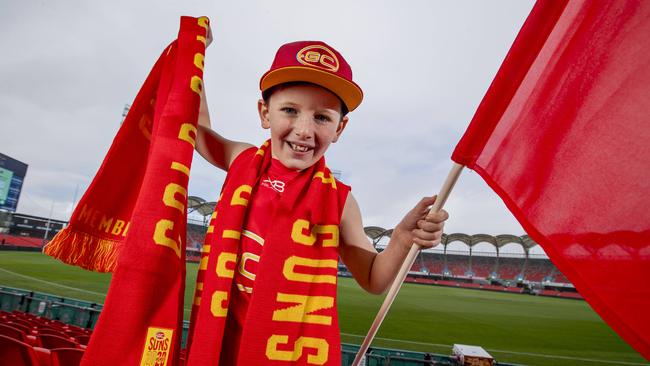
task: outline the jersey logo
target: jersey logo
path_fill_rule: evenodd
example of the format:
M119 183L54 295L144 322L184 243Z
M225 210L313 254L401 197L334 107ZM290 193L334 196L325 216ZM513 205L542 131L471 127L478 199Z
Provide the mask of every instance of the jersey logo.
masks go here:
M272 180L268 178L263 181L263 182L276 191L280 193L283 193L285 188L285 182L284 182L280 180Z

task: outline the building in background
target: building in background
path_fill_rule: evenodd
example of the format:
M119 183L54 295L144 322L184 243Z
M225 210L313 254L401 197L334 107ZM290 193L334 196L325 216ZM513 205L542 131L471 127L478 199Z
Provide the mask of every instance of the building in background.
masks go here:
M0 154L0 233L9 231L11 216L16 210L24 179L27 171L28 165L1 153Z

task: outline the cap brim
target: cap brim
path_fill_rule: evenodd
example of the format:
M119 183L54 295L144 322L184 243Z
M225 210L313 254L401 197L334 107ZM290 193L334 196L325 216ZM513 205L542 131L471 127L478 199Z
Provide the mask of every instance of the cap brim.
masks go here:
M331 73L308 67L292 66L285 67L270 71L263 75L260 81L260 89L264 91L272 87L283 83L292 82L309 82L323 87L331 91L342 99L349 111L352 111L359 106L363 98L363 93L360 87L356 84Z

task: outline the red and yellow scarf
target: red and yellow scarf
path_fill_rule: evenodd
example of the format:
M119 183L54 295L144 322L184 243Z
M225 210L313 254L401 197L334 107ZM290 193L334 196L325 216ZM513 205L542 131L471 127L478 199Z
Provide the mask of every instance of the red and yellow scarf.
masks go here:
M349 188L336 180L321 158L315 165L304 171L288 185L279 202L274 216L270 218L273 225L266 237L241 340L238 365L340 365L340 339L336 306L336 294L340 219ZM261 148L245 150L231 167L206 237L197 283L188 350L187 366L216 365L220 355L233 279L238 263L237 255L243 226L253 189L271 162L271 149L268 141Z
M102 272L114 271L104 308L84 356L82 365L102 366L130 365L173 366L179 353L183 315L187 189L196 134L208 18L182 17L178 38L160 56L139 92L100 169L72 216L69 226L62 231L44 248L44 252L67 263Z

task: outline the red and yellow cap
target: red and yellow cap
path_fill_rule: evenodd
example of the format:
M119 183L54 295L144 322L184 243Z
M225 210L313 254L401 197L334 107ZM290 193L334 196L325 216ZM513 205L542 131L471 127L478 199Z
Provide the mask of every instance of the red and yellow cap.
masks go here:
M289 82L309 82L324 87L338 96L345 104L348 110L352 111L359 106L363 98L363 93L361 89L352 79L352 69L340 53L322 41L299 41L282 45L278 50L270 69L261 77L260 88L262 92L276 85Z

